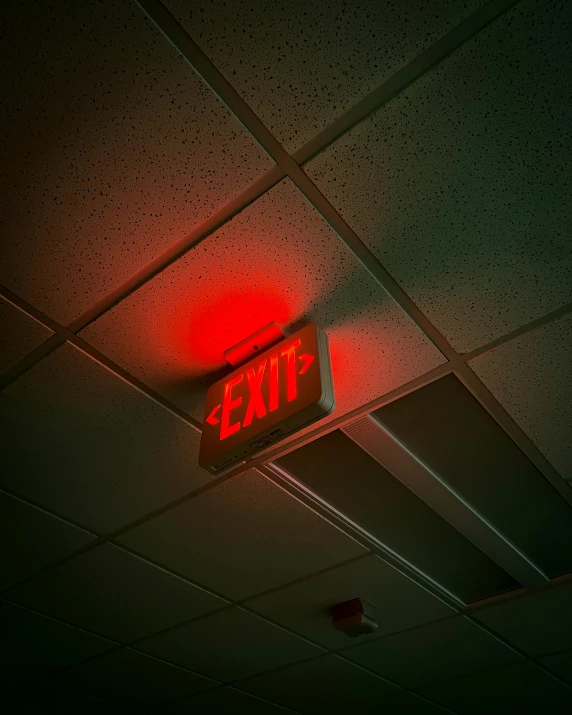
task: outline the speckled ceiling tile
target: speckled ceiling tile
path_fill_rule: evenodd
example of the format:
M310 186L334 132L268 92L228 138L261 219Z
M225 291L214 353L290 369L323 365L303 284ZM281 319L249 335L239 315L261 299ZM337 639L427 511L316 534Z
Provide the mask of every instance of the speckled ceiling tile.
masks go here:
M312 320L328 332L330 340L338 416L422 374L444 361L440 353L427 341L354 258L292 184L286 179L189 253L81 332L81 336L148 384L202 421L206 386L217 379L225 365L222 352L273 320L291 328Z
M0 146L0 170L5 188L0 255L2 282L55 319L66 324L189 231L273 164L133 2L80 3L70 0L35 2L10 2L4 10L2 77L5 122L10 128L9 138Z
M470 366L565 479L572 480L572 315L528 333L498 348L471 362Z
M11 367L50 337L53 333L51 330L20 310L0 296L0 373Z
M207 483L212 476L198 467L199 433L194 429L70 345L64 344L14 382L3 392L0 404L0 450L3 468L0 472L0 487L98 533L106 533L143 516Z
M567 150L572 124L572 64L572 4L559 0L525 0L404 92L329 148L306 167L310 175L397 280L459 351L468 351L572 300L572 246L569 202L572 174Z
M409 0L325 0L312 4L303 0L255 0L167 0L166 4L204 51L289 151L294 151L482 5L482 0L431 0L420 3Z

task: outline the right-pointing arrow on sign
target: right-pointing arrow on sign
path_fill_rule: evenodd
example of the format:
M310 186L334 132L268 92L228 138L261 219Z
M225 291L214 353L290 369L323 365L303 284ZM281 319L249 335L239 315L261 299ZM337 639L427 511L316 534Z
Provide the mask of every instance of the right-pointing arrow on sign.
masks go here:
M299 356L299 359L304 361L304 363L298 374L301 375L305 373L313 361L315 356L308 354L303 354Z

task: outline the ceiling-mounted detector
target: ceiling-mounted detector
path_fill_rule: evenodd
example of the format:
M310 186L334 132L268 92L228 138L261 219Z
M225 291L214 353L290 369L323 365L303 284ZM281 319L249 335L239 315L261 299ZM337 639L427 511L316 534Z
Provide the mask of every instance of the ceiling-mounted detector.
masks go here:
M350 637L355 637L373 632L379 627L375 619L375 610L373 606L363 599L355 598L348 601L334 605L331 609L332 617L332 624L335 629L343 632Z
M231 373L211 386L207 394L199 457L199 464L212 473L218 473L244 461L258 452L331 413L335 405L327 337L316 325L312 324L285 338L279 326L272 324L224 353L233 366L242 363Z

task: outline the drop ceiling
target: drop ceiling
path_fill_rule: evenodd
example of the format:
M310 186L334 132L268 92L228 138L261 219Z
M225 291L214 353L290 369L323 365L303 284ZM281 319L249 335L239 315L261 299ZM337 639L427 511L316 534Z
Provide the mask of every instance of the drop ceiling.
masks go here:
M572 328L572 244L570 240L570 117L572 9L564 0L433 0L424 4L373 0L273 3L266 0L125 0L95 4L58 1L7 4L3 37L2 112L10 137L0 146L3 197L0 281L2 458L0 502L2 546L0 675L10 712L322 714L345 710L357 713L466 714L564 712L572 706ZM223 351L273 320L292 332L312 320L329 335L337 408L327 419L216 478L197 464L206 386L226 373ZM374 605L378 630L353 640L331 627L331 605L359 597Z

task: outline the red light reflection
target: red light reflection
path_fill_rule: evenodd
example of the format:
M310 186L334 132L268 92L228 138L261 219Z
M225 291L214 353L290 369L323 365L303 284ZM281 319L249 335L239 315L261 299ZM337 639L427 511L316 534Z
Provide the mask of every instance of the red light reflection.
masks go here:
M248 337L272 321L286 326L292 319L291 311L285 300L275 290L245 289L229 292L221 292L212 296L205 297L204 306L190 314L182 315L173 337L180 351L187 354L191 362L208 369L219 367L225 363L224 351Z

